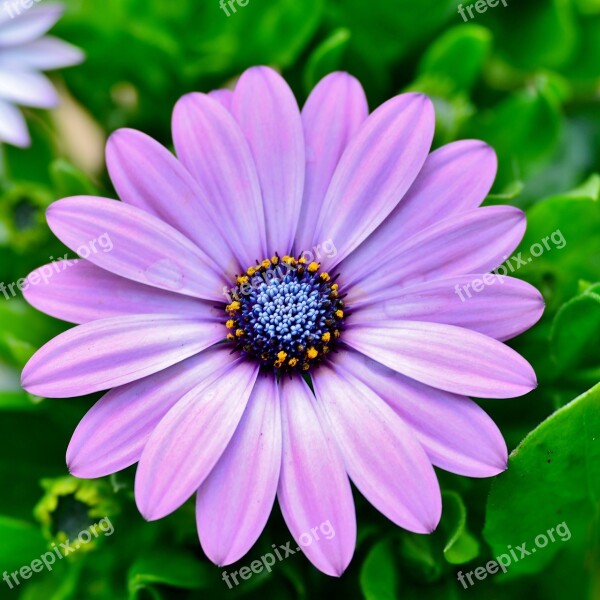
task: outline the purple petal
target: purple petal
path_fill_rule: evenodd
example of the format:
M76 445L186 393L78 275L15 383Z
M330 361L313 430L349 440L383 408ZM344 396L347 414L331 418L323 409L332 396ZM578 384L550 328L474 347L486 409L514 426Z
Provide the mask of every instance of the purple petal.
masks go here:
M54 233L63 243L80 256L104 269L137 282L186 295L212 300L223 300L222 289L226 282L218 268L207 255L174 228L142 210L124 203L103 198L79 196L60 200L52 204L47 211L48 224ZM100 247L101 240L105 247Z
M25 120L19 109L8 103L0 100L0 142L6 142L15 146L23 148L30 145L30 138Z
M210 473L230 441L243 414L258 374L258 367L255 363L239 360L194 388L171 409L153 431L143 451L137 470L135 484L135 496L139 510L147 520L155 520L170 514L190 498Z
M42 74L33 72L27 72L20 70L16 70L6 67L0 67L0 97L9 102L15 103L23 106L39 108L55 108L59 103L59 99L55 89L49 79Z
M489 273L461 275L428 282L392 291L384 302L378 301L353 310L351 321L353 325L365 325L371 323L382 323L388 320L408 320L444 323L474 330L502 341L512 338L527 330L538 321L544 311L544 299L536 288L518 279Z
M220 235L216 220L208 198L202 197L199 187L191 175L175 157L159 143L141 132L129 129L120 129L109 138L106 151L108 170L116 190L122 200L155 216L184 234L209 256L224 271L231 277L240 272L242 267L231 250L226 237Z
M182 97L178 102L173 113L173 137L178 157L195 179L215 224L222 237L227 240L244 268L268 256L264 216L259 180L248 144L233 117L217 100L205 94L193 93Z
M392 211L415 180L425 161L433 138L434 122L433 104L426 96L419 94L402 94L386 102L369 116L346 149L334 174L320 213L313 240L315 244L331 239L337 248L337 256L326 264L328 268L332 268L347 256L377 228Z
M422 383L450 392L484 398L506 398L524 395L536 387L536 376L529 363L512 349L500 342L480 333L450 325L423 322L399 321L389 321L382 325L375 324L351 326L344 333L344 342L353 348L388 367Z
M67 462L71 474L80 478L93 478L102 477L128 467L138 461L144 447L152 432L171 407L202 381L231 363L230 349L220 346L203 352L155 374L111 390L88 411L75 430L67 450Z
M345 260L341 268L353 272L357 279L368 272L381 256L393 252L393 248L423 229L445 218L477 208L485 198L493 183L497 168L497 160L494 150L485 143L473 139L451 143L438 149L428 156L417 178L404 197L378 229Z
M265 67L256 67L246 70L240 77L234 93L232 111L249 143L259 177L262 193L269 251L284 254L291 252L301 209L305 172L305 157L303 132L299 109L294 96L285 80L272 69Z
M266 524L275 500L280 470L282 449L280 404L276 378L269 375L258 378L241 421L230 443L214 468L198 490L196 510L199 535L202 547L209 558L219 566L231 564L246 554L257 540Z
M378 301L384 301L399 288L423 282L466 273L485 273L499 266L518 245L523 237L526 225L524 212L509 206L490 206L452 216L437 223L402 242L371 264L369 269L343 270L343 281L349 292L348 303L355 306Z
M67 67L81 63L85 58L83 52L74 46L54 37L48 36L25 44L3 49L0 55L0 64L19 69L28 69L49 70Z
M337 72L324 77L313 90L306 102L302 111L302 115L306 152L306 177L302 207L296 238L296 253L311 249L315 227L325 196L338 162L349 142L354 136L368 115L368 107L366 97L361 85L355 78L345 73Z
M321 366L313 379L318 404L338 444L351 480L372 505L400 527L419 533L430 533L437 527L441 514L441 493L434 470L425 452L410 430L388 405L375 395L370 389L336 363L331 366Z
M336 363L354 375L390 405L412 431L434 465L449 471L471 477L487 477L496 475L507 468L507 448L501 433L490 417L474 402L467 397L449 393L424 385L406 377L354 351L344 351L336 354Z
M7 47L32 41L46 33L60 18L64 12L64 8L61 4L55 3L48 3L27 9L21 7L16 7L11 3L10 5L11 11L4 10L5 16L0 17L0 48ZM6 9L9 3L5 3L4 8ZM20 12L16 11L20 8Z
M166 315L134 315L100 320L78 326L56 337L37 351L24 368L22 376L22 386L32 394L45 397L74 397L112 388L132 382L162 370L198 353L224 338L224 328L222 324L205 322L195 318Z
M339 577L349 564L354 551L356 540L356 520L352 493L341 456L328 428L320 419L316 411L316 401L307 384L300 378L281 378L283 453L278 498L285 521L294 538L310 561L325 574Z
M37 309L56 318L78 324L111 317L140 314L169 314L198 319L204 321L222 321L224 313L209 303L198 299L169 292L141 284L110 273L83 259L58 261L39 268L27 277L28 286L23 289L24 298Z
M229 111L231 112L233 99L233 91L228 89L218 89L211 91L208 95L215 99L221 104Z

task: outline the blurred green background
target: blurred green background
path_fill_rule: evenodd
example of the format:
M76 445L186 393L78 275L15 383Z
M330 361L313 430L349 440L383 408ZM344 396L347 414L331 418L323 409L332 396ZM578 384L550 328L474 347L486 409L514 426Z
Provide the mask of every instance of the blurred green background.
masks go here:
M302 103L318 79L333 70L347 70L362 80L372 108L400 91L419 90L433 97L437 116L436 146L472 136L488 141L499 153L499 173L488 204L509 203L527 210L528 232L520 250L529 258L532 246L558 230L566 243L555 244L514 273L541 289L548 305L541 322L511 344L534 365L541 385L524 398L481 402L499 425L512 452L509 470L494 481L469 479L438 471L444 494L444 514L438 531L427 537L398 530L356 494L359 535L354 561L340 580L322 575L299 553L230 590L221 579L221 570L207 561L198 545L192 502L162 521L148 524L138 515L132 495L133 469L89 484L66 478L65 451L75 425L96 399L46 400L29 396L19 388L19 372L34 350L67 326L30 309L21 298L0 299L0 572L28 564L56 541L107 515L115 530L11 590L0 580L0 597L33 600L151 598L365 598L372 600L427 598L546 599L600 599L600 318L600 73L600 0L510 0L464 22L454 0L251 0L228 17L215 0L70 0L66 15L52 32L85 50L85 64L54 75L64 100L61 109L53 113L27 111L34 142L29 150L0 146L0 281L11 283L65 251L45 226L44 207L59 197L94 192L115 197L102 162L106 135L121 126L140 128L170 147L170 119L174 102L184 93L226 86L247 66L266 63L282 71ZM516 549L561 523L570 532L511 565L507 571L464 586L458 579L498 556ZM236 570L291 538L277 509L253 551L227 571Z

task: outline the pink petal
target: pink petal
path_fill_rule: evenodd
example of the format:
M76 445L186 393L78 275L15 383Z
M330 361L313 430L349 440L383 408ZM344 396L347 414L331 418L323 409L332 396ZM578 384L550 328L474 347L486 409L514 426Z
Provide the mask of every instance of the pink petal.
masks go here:
M488 273L455 276L415 285L392 291L386 300L365 305L353 311L350 323L354 325L385 322L389 320L408 320L444 323L474 330L502 341L512 338L527 330L538 321L544 311L544 299L536 288L518 279Z
M353 374L391 406L412 431L434 465L449 471L471 477L487 477L496 475L507 468L507 448L501 433L490 417L474 402L467 397L449 393L424 385L395 372L359 353L352 351L344 351L336 354L336 364Z
M536 376L529 363L512 349L498 341L477 332L450 325L423 322L398 320L389 321L382 325L375 324L351 326L344 333L343 339L346 344L394 370L428 385L450 392L484 398L506 398L524 395L537 386Z
M206 254L180 233L170 226L142 210L124 203L102 198L80 196L60 200L52 204L47 211L48 224L57 237L71 249L94 264L113 273L144 284L182 294L206 299L223 301L224 280L222 273ZM104 240L104 248L99 245L98 240Z
M210 473L230 441L243 414L258 374L257 364L239 359L209 380L202 382L177 403L160 422L151 435L143 451L137 470L135 484L135 495L138 508L147 520L155 520L170 514L190 498Z
M234 93L232 111L249 143L260 181L267 229L268 248L271 253L287 254L291 251L301 209L305 172L305 162L304 139L299 109L294 96L285 80L272 69L265 67L257 67L246 70L240 77Z
M355 306L369 302L383 301L396 292L395 288L405 287L426 281L467 273L485 273L499 266L521 241L526 227L524 212L510 206L490 206L462 213L440 221L402 242L371 264L369 269L344 270L342 282L349 292L348 303Z
M329 575L340 576L349 564L354 551L356 540L356 520L352 493L341 456L328 428L320 419L316 410L316 401L307 384L300 378L281 378L281 389L283 444L283 453L278 498L285 521L294 538L310 561L319 569Z
M494 150L485 143L474 140L465 140L452 143L437 149L428 156L419 174L411 187L389 216L376 231L345 260L341 268L353 272L355 278L360 278L368 272L381 256L393 252L395 247L425 228L445 218L477 208L485 198L493 183L497 168L497 160Z
M197 183L181 163L165 148L147 135L131 129L121 129L111 135L107 145L107 167L116 190L122 200L155 216L184 234L209 256L224 271L231 277L241 271L241 267L229 245L226 237L219 234L216 215L208 197L203 197Z
M336 257L327 263L327 268L332 268L347 256L377 228L392 211L415 180L425 161L433 138L434 114L432 102L424 95L411 93L398 96L386 102L369 116L342 155L325 198L315 230L313 245L331 239L336 244L338 252Z
M206 322L194 318L165 315L135 315L100 320L78 326L57 336L36 352L24 368L22 376L22 386L32 394L45 397L69 397L80 396L132 382L162 370L200 352L224 338L223 324Z
M368 115L368 107L366 97L361 85L355 78L345 73L337 72L326 76L316 86L308 98L302 111L302 115L306 152L306 177L302 207L296 238L296 253L311 249L315 227L325 196L338 162L349 142L354 136Z
M425 452L410 430L388 405L379 398L366 386L336 363L320 367L313 380L320 410L338 444L351 480L372 505L400 527L419 533L430 533L437 527L441 514L441 494L434 470Z
M140 314L169 314L194 318L204 321L223 321L224 312L216 308L210 303L194 298L162 290L132 281L106 271L85 260L61 260L39 268L28 276L28 286L23 289L24 298L37 309L56 318L79 324L100 319L120 316Z
M233 91L228 89L217 89L212 91L207 94L219 102L226 109L231 112L233 100Z
M217 100L205 94L193 93L182 97L176 105L173 116L173 138L179 159L196 180L209 211L220 235L229 242L239 261L245 268L268 256L267 240L259 180L248 144L233 117Z
M230 350L223 346L216 346L155 374L111 390L88 411L75 430L67 450L67 462L71 474L80 478L93 478L102 477L128 467L138 461L143 449L153 430L170 409L184 396L205 379L231 363Z
M282 446L280 404L276 378L269 375L258 378L241 421L230 443L212 471L198 490L196 510L198 530L201 544L208 558L220 566L231 564L246 554L257 540L266 524L275 500L280 470Z

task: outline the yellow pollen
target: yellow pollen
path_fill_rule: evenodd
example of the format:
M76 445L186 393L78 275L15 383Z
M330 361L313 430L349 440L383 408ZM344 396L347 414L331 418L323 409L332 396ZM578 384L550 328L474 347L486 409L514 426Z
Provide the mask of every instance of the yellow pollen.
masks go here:
M226 323L226 327L229 329L233 329L235 326L235 321L232 319L228 319Z
M237 337L242 337L244 334L245 333L243 329L237 329L235 333Z
M278 362L279 362L283 363L287 357L287 353L285 351L281 351L277 354Z
M324 272L320 274L321 281L328 282L331 278L329 274L325 272Z
M337 283L335 283L331 285L331 289L335 291L337 291L339 287Z
M272 264L277 265L279 261L279 257L275 256L274 255L271 259Z
M233 334L229 333L228 335L227 333L227 340L232 341L236 338L235 337Z
M310 273L314 273L317 271L318 271L320 265L314 261L310 263L307 268Z
M239 301L235 301L226 307L226 310L229 312L233 312L239 310L241 307L241 305Z
M307 357L312 360L313 359L314 359L318 356L318 352L314 347L310 347L307 352Z
M288 362L289 366L291 367L295 367L298 363L298 359L296 358L291 358Z
M329 351L330 350L328 346L323 346L322 348L322 352L323 354L327 354Z
M342 310L338 310L335 312L335 316L339 319L342 319L344 315L344 312Z
M256 272L256 268L252 267L249 267L246 272L249 277L252 277Z
M268 269L271 265L271 261L268 259L266 259L261 262L261 266L265 269Z
M321 339L322 339L323 342L329 342L331 338L331 334L328 332L327 332L323 334Z
M282 366L282 362L278 360L274 362L274 367L276 368L280 368Z
M298 259L298 263L302 264L306 264L308 262L306 258L306 257L303 256Z
M310 368L310 364L308 363L303 363L302 368L303 371L308 371Z
M237 283L241 285L248 283L249 279L247 276L238 276L237 279Z
M339 330L334 330L334 338L337 339L340 337L340 333Z

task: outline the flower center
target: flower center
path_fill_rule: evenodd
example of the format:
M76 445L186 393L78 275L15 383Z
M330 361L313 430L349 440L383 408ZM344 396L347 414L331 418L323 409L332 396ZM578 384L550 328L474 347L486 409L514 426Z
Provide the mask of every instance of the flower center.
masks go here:
M263 365L285 372L297 371L304 372L319 364L331 352L340 336L345 316L343 300L339 297L338 286L328 273L319 271L321 264L314 262L308 263L305 257L275 256L247 269L246 274L236 277L237 286L232 292L233 301L224 308L229 316L225 326L231 330L226 339L236 344L236 349L260 361Z

